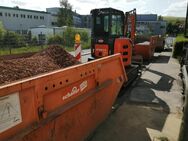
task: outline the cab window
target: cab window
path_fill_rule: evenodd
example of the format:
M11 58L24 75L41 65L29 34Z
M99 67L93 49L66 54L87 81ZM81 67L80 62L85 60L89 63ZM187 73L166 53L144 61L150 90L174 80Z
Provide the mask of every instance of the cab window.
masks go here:
M95 19L94 31L95 35L100 36L108 36L109 32L109 16L107 15L103 15L101 16L97 16Z
M104 32L108 32L109 30L109 16L104 16Z
M120 15L112 15L112 22L111 31L111 35L122 35L123 33L123 29L122 24L123 26L123 21Z

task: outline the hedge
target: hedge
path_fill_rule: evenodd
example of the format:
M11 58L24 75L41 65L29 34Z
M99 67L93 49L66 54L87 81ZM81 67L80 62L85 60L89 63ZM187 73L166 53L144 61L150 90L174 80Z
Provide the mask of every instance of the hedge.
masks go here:
M187 43L188 45L188 39L187 39L182 36L178 36L176 39L174 46L173 55L173 57L177 58L180 57L181 58L184 54L183 48Z

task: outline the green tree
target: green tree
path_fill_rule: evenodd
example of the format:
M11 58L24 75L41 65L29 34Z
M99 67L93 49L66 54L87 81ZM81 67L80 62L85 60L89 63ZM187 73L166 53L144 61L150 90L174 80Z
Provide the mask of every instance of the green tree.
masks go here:
M184 28L184 23L177 19L175 22L169 22L167 25L167 33L170 34L176 35L179 34L183 34Z
M3 37L5 33L5 30L1 21L0 22L0 47L2 47L3 43Z
M159 21L163 21L163 17L160 15L159 14L158 19Z
M173 32L173 26L171 22L167 24L167 29L166 29L168 34L172 34Z
M60 10L58 14L58 18L57 20L58 26L72 26L73 24L73 18L72 5L67 1L69 0L60 0L60 6L61 6Z
M62 45L63 43L63 37L62 37L59 35L54 35L56 36L49 37L48 40L48 44L57 44Z
M84 42L88 42L89 38L88 32L86 31L81 31L83 32L79 32L80 36L81 36L81 40Z
M73 28L69 27L67 27L63 34L64 44L65 46L72 47L74 46L74 40L76 32Z

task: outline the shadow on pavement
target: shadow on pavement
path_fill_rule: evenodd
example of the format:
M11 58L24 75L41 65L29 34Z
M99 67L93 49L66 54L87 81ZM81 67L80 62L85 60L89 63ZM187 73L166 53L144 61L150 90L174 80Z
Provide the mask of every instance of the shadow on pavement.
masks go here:
M164 48L166 49L162 52L172 52L172 47L170 48Z
M151 134L156 133L161 132L164 126L167 117L170 112L170 109L166 102L157 96L156 93L158 91L170 91L171 88L173 84L174 79L170 76L154 70L149 69L148 71L157 75L161 76L159 81L156 84L149 80L145 79L140 79L137 85L131 90L131 94L129 98L126 103L125 112L124 116L126 124L122 123L124 127L125 126L127 126L127 128L123 127L124 128L121 132L122 135L123 133L123 141L139 141L149 141L151 140L150 135L150 132L152 132ZM170 93L166 93L164 94L168 94ZM121 139L118 140L121 141ZM123 115L122 113L121 116Z
M147 141L151 141L150 134L161 132L164 126L167 117L170 112L169 107L165 101L156 96L155 90L164 91L170 91L172 84L174 80L173 78L167 75L157 71L148 69L148 71L157 75L161 76L161 78L156 85L152 81L144 79L140 79L134 87L127 89L125 93L120 99L125 99L120 101L124 101L120 107L112 114L110 115L109 119L104 122L96 131L95 134L90 141ZM129 100L127 96L131 94L130 99ZM133 95L133 100L131 97Z
M155 56L151 57L153 58L149 60L144 60L143 65L149 65L151 63L169 63L170 57L169 55L164 55L161 53L157 52L156 51ZM162 52L172 52L172 48L167 48Z
M170 59L170 56L161 55L154 57L154 59L150 62L153 63L162 63L160 64L164 63L168 64Z
M147 69L147 71L157 75L161 77L160 78L158 82L156 84L151 81L152 80L144 79L140 79L138 83L138 85L140 84L146 87L150 87L149 88L161 91L167 91L169 92L173 84L173 81L176 80L172 77L166 74L162 73L161 72L150 69Z

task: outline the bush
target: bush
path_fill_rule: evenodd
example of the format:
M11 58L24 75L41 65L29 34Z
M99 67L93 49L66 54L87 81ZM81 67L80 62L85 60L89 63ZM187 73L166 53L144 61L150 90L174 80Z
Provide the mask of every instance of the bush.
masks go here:
M78 29L80 30L69 27L66 27L68 28L64 31L63 36L63 38L65 42L64 43L65 46L72 47L74 46L75 35L78 33L80 34L81 38L82 45L83 44L87 44L89 41L89 37L88 32L82 29L83 30Z
M89 36L87 32L84 31L79 33L81 37L81 40L84 42L88 42L89 38Z
M179 56L182 56L183 52L184 41L178 41L180 42L176 42L174 46L173 57L175 57L175 58Z
M176 57L181 57L184 55L183 46L184 48L185 44L188 44L188 39L187 39L182 36L178 36L176 39L174 46L173 55L173 57L178 58Z
M31 41L31 45L37 45L38 43L37 37L36 36L32 38Z
M62 37L58 35L54 35L56 36L49 37L48 40L48 44L57 44L61 45L65 42L63 42L63 37Z
M19 47L26 46L26 44L25 40L23 36L11 31L8 31L4 34L3 39L3 44L5 47L14 48Z
M87 42L83 42L82 45L82 49L89 49L91 46L91 39L87 39L89 40Z

